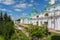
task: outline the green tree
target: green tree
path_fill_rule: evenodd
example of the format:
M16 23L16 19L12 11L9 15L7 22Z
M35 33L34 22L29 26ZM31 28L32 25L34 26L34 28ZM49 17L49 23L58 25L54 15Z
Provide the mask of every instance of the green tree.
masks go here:
M8 16L6 12L5 12L4 16L2 17L4 17L4 21L7 22L8 20Z
M2 32L2 28L3 18L2 11L0 11L0 35Z
M8 17L6 12L4 15L4 17L3 28L2 34L4 35L6 40L9 40L14 32L14 24L9 15Z
M13 34L14 32L14 22L12 21L10 15L9 17L5 11L5 14L3 16L2 12L0 12L0 35L3 35L5 38L5 40L9 40Z
M38 38L36 40L39 40L40 38L40 40L47 35L45 35L46 33L46 29L42 26L33 25L29 25L28 29L29 35L30 33L31 40L35 40L35 38Z
M3 24L3 28L2 33L6 40L9 40L14 32L14 26L12 22L8 22Z

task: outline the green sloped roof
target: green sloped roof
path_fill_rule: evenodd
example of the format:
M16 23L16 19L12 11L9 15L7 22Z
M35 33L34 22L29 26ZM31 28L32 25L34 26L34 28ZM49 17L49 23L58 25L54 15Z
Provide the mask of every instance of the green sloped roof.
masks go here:
M38 13L34 8L34 11L33 9L31 13L30 16L33 15L37 14Z
M28 20L32 20L32 18L27 18Z
M29 20L31 20L33 19L29 16L21 16L20 18L26 19L25 18Z
M59 4L60 6L60 2L58 2L52 5L50 4L49 3L45 9L46 11L46 9L51 7L54 6L55 6Z
M28 18L26 16L22 16L19 18Z
M30 15L28 16L27 17L28 20L32 20L31 16Z

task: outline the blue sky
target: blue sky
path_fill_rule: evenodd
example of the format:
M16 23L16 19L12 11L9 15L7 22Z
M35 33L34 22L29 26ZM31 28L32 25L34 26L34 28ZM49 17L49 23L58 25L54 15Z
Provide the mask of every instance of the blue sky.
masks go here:
M5 11L9 14L7 15L11 15L14 19L16 19L23 15L29 15L33 9L34 5L36 6L36 10L39 12L45 8L49 2L49 0L0 0L0 10L1 10L5 12Z

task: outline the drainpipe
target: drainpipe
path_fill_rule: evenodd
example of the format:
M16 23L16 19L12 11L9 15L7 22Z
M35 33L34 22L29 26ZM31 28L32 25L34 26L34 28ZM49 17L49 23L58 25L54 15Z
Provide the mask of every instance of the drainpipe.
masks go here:
M55 28L55 10L54 12L54 30Z
M37 14L37 26L38 24L38 18L39 16Z

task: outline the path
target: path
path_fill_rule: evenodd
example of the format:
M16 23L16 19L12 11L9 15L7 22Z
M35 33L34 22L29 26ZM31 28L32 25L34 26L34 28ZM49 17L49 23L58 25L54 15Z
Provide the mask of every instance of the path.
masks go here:
M25 26L27 25L20 24L22 25L15 24L16 28L16 29L20 30L28 37L29 37L29 33L25 31L24 25Z

